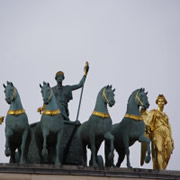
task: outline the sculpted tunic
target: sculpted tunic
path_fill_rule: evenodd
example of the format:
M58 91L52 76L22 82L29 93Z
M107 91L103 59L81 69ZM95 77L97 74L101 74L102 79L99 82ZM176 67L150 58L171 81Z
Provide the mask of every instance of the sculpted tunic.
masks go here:
M148 119L148 123L151 131L150 138L152 142L152 151L153 163L154 169L159 169L160 165L162 168L162 169L166 169L166 167L170 158L170 156L174 148L174 143L171 132L171 127L169 123L168 116L164 113L157 110L152 110L149 112ZM159 165L159 163L161 162L157 162L157 158L159 152L160 153L162 157L162 163L164 164ZM156 155L157 153L157 156Z
M65 120L69 120L69 113L68 106L68 102L73 99L72 95L72 91L71 86L67 85L68 86L63 86L61 87L55 86L52 88L56 98L57 104Z

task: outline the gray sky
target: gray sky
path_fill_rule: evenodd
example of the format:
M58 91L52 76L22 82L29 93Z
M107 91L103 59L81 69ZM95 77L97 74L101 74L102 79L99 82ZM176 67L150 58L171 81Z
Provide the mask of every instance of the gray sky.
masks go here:
M4 99L4 87L1 85L7 81L12 81L18 90L30 123L36 122L40 120L40 116L36 111L43 103L40 91L39 84L44 81L49 82L53 87L56 83L54 77L56 72L60 70L64 71L65 75L64 85L70 84L71 85L79 83L80 79L82 78L85 61L89 61L90 69L85 85L79 119L82 122L86 121L91 114L95 105L96 96L101 88L108 84L112 84L116 90L115 95L116 103L114 107L109 108L110 114L114 123L120 122L125 113L129 95L137 88L144 87L149 93L150 110L156 107L155 100L158 94L162 93L166 96L168 103L165 107L164 111L168 114L170 123L172 127L172 133L175 143L175 149L172 155L167 169L172 170L180 170L180 146L179 129L180 125L179 118L179 110L180 104L179 97L180 87L179 82L180 72L179 68L180 64L179 57L180 59L180 1L176 0L84 0L15 0L0 0L0 60L1 64L0 77L0 115L6 115L9 106ZM140 168L140 143L137 142L130 150L131 163L133 167ZM73 122L76 116L80 93L80 89L73 92L73 101L69 102L70 118ZM0 127L1 146L0 151L0 162L8 162L8 158L5 157L4 152L5 137L4 130L5 124L3 123ZM142 167L145 168L152 168L152 163ZM126 167L125 160L121 167ZM98 154L103 154L102 149Z

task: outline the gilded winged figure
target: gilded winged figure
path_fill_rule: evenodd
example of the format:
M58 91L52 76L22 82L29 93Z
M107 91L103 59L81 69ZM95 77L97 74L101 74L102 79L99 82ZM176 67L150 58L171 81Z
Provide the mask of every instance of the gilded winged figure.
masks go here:
M172 137L171 127L169 121L167 114L163 112L164 107L167 103L167 101L164 95L160 94L156 99L156 103L159 107L148 112L147 110L145 111L142 110L141 113L144 121L146 125L146 136L150 138L151 142L152 154L153 165L153 169L162 169L160 170L166 169L167 166L171 155L173 151L174 147L174 141ZM142 143L141 150L141 165L145 164L144 163L144 159L146 150L146 144Z

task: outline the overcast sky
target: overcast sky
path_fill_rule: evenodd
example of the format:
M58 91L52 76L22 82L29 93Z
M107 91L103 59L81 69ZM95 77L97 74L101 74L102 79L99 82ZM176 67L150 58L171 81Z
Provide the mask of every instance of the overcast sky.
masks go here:
M78 83L82 77L85 61L89 61L90 68L85 85L79 119L82 122L86 121L91 114L95 105L96 97L100 89L105 85L112 84L116 89L115 94L116 104L111 108L109 108L110 114L114 123L120 122L124 115L126 110L127 102L129 96L135 89L143 87L150 93L148 94L150 105L149 110L157 108L155 101L158 94L163 93L169 102L165 107L164 111L168 114L170 123L172 127L172 133L175 143L175 149L172 155L167 170L180 170L180 137L179 133L180 125L179 109L180 105L180 86L179 82L180 72L180 0L174 0L75 0L0 0L0 114L5 116L10 106L5 102L4 87L1 85L7 81L12 81L18 90L22 101L23 106L26 111L30 123L37 122L40 120L40 115L35 111L43 104L39 84L44 81L49 82L51 86L57 85L54 77L56 72L60 70L64 71L65 75L64 85L73 85ZM136 168L140 168L140 144L138 141L130 150L130 157L132 166ZM73 91L73 101L69 102L70 118L73 122L76 117L80 94L80 90ZM0 127L1 146L0 151L0 163L9 161L4 155L5 133L4 135L5 122ZM152 163L146 164L143 168L152 168ZM124 161L121 167L126 167L126 161ZM102 149L98 154L103 154Z

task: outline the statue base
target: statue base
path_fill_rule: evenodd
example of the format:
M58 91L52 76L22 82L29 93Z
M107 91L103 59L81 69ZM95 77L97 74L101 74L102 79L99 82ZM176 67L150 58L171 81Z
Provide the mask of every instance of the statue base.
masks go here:
M93 167L84 168L80 166L66 166L58 167L60 166L41 164L42 165L36 164L31 165L29 164L24 165L14 164L2 164L1 162L0 167L0 180L12 180L10 179L17 180L21 179L32 180L40 179L47 180L56 180L54 179L63 180L69 180L73 179L86 180L109 180L109 179L113 180L117 180L117 177L119 180L124 179L131 180L140 179L145 180L154 179L167 179L169 180L180 179L180 171L157 170L146 169L134 168L136 169L118 168L106 168L102 170L91 168Z

